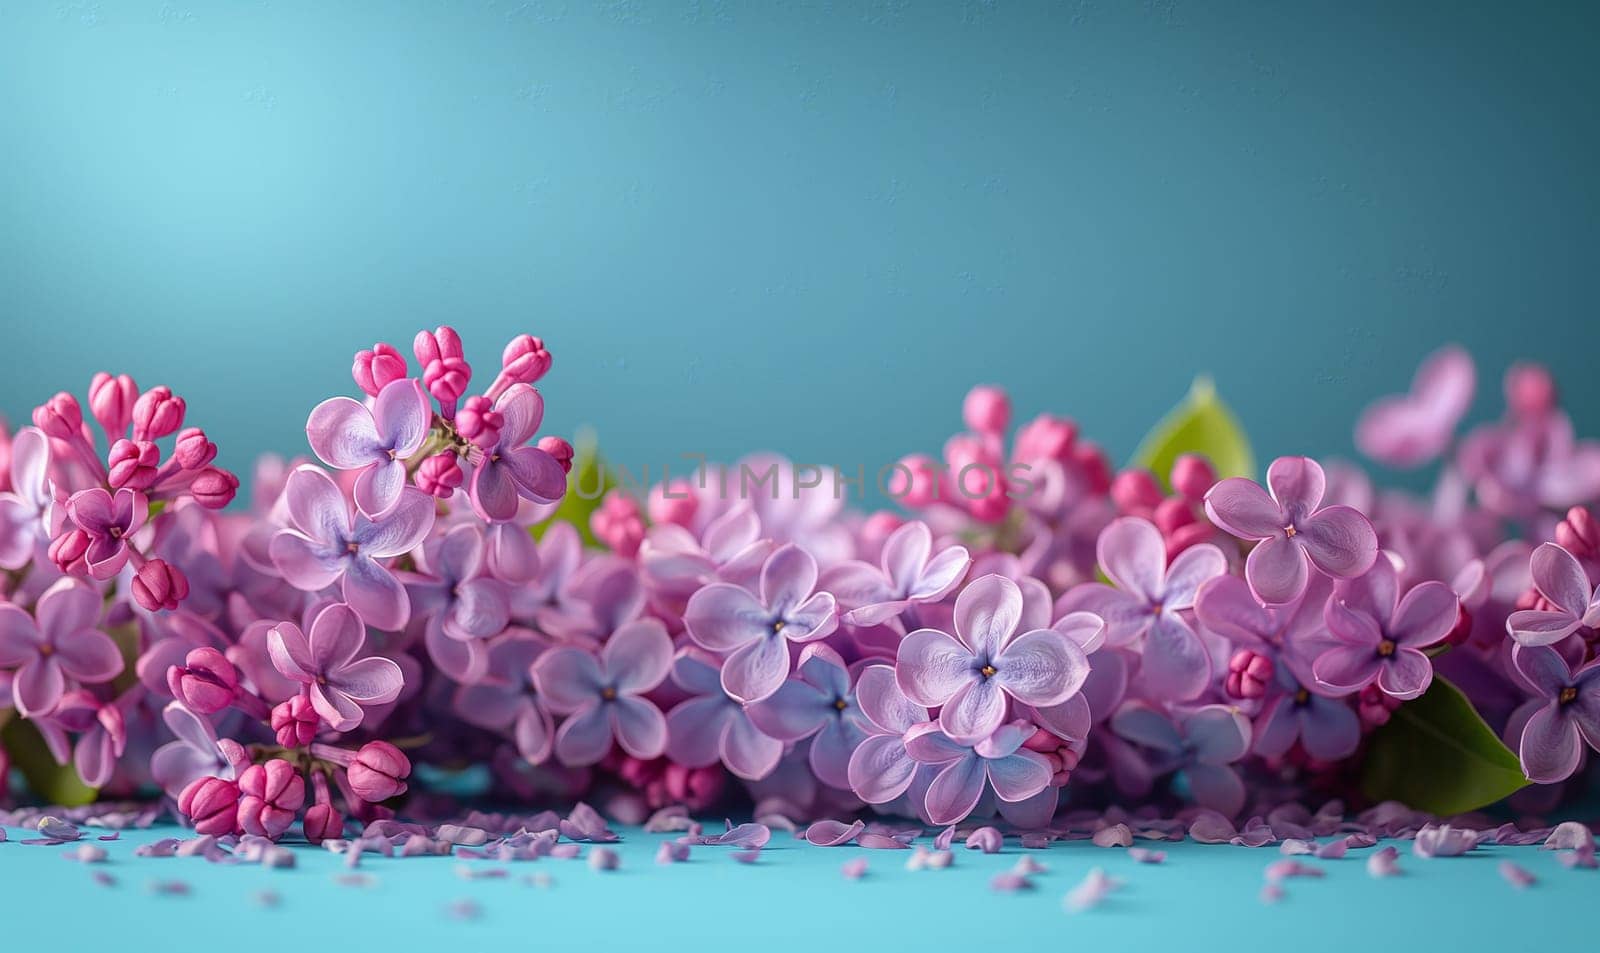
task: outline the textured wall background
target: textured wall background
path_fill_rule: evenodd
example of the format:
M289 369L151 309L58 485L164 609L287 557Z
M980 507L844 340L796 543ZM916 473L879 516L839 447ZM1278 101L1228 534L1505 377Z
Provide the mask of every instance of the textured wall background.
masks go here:
M404 345L417 327L453 321L485 368L515 330L545 335L557 358L546 389L555 430L593 422L611 453L638 466L695 449L723 459L763 446L819 462L879 464L938 443L957 425L960 394L978 380L1009 384L1021 413L1066 411L1121 457L1199 371L1212 370L1264 453L1349 450L1352 415L1371 394L1402 386L1419 356L1448 338L1468 344L1491 379L1519 354L1554 365L1588 434L1598 430L1594 295L1600 218L1595 4L1067 2L567 3L5 2L0 7L0 318L7 336L0 409L15 421L44 396L108 367L180 389L235 467L259 450L301 451L305 411L325 394L349 391L349 354L382 338Z

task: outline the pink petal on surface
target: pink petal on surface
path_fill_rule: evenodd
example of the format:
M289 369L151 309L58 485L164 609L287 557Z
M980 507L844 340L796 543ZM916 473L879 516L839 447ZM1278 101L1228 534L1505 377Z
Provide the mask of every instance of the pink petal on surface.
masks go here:
M1156 850L1140 847L1129 847L1128 852L1131 859L1138 863L1147 864L1159 864L1164 862L1167 856L1165 851Z
M978 829L969 834L965 842L967 848L979 850L987 854L999 853L1003 845L1003 836L999 830L993 827L986 826Z
M1064 898L1063 903L1068 912L1075 913L1084 912L1097 906L1123 885L1122 880L1108 876L1101 868L1096 867L1091 870L1084 880L1069 891Z
M1370 876L1377 878L1397 876L1402 873L1398 865L1398 849L1391 844L1378 850L1367 859L1367 871Z
M1106 848L1115 847L1131 847L1133 839L1131 830L1126 824L1116 824L1101 829L1095 832L1091 841L1098 847Z
M1553 829L1545 841L1542 850L1594 848L1595 842L1593 834L1587 826L1573 821L1567 821L1559 824Z
M864 858L855 858L844 863L841 867L841 873L847 880L859 880L865 875L868 869L868 861Z
M1499 865L1499 872L1502 878L1517 889L1524 889L1537 883L1537 877L1525 868L1509 860L1504 860Z
M1000 892L1015 892L1033 889L1034 885L1028 877L1009 871L995 875L990 881L990 889Z
M825 819L815 822L807 827L803 836L806 841L814 846L829 847L846 845L866 828L862 821L856 820L848 825L836 820Z

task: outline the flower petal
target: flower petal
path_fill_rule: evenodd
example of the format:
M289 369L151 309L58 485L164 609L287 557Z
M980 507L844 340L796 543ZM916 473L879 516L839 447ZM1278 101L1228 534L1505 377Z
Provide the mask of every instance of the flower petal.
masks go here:
M310 538L294 530L285 529L273 535L269 544L269 554L273 564L286 581L296 589L308 592L316 592L329 586L339 578L344 569L344 559L327 544Z
M665 680L672 666L674 649L664 625L657 619L642 619L622 625L607 641L601 652L601 667L611 679L616 690L623 695L641 695L655 688Z
M666 720L668 732L667 755L671 761L688 768L703 768L717 763L721 756L721 749L729 718L737 714L737 709L720 693L715 696L699 696L680 703L667 713Z
M1324 496L1326 484L1324 471L1316 461L1304 456L1284 456L1276 459L1269 467L1267 474L1267 484L1272 497L1283 511L1292 514L1308 514L1316 511Z
M973 650L973 655L992 658L1016 630L1023 608L1023 597L1016 583L1000 575L990 574L969 583L957 597L954 608L954 622L957 638Z
M314 466L307 464L298 467L289 474L283 493L291 524L309 538L325 544L336 542L350 533L352 526L349 506L338 486L326 472Z
M103 632L93 629L85 629L75 634L59 639L56 643L56 658L65 674L85 683L97 683L112 680L124 670L124 661L121 652L114 641Z
M1004 723L1009 706L1006 694L993 678L978 676L961 687L942 708L939 718L940 727L950 739L958 743L969 744L988 738Z
M1314 661L1311 672L1316 681L1325 688L1344 693L1359 691L1378 677L1383 666L1380 658L1373 647L1350 645L1342 645L1325 652Z
M1217 482L1205 495L1205 509L1211 522L1240 539L1265 539L1282 532L1285 522L1282 509L1262 487L1249 479L1234 477Z
M405 466L401 461L386 458L362 470L356 478L353 489L353 498L360 512L370 518L380 517L387 514L399 501L406 484L407 476Z
M1228 764L1241 758L1249 751L1252 734L1250 721L1234 707L1223 705L1208 705L1196 710L1184 719L1183 729L1194 758L1200 763L1217 765Z
M1336 505L1324 508L1299 523L1297 539L1314 564L1325 573L1338 578L1352 578L1360 575L1372 567L1378 555L1378 541L1370 519L1352 507Z
M1532 713L1523 729L1519 745L1519 754L1526 776L1535 783L1554 783L1568 778L1577 770L1582 754L1582 742L1576 725L1571 719L1564 717L1559 702L1551 702L1540 707Z
M1510 634L1518 643L1528 646L1548 646L1566 639L1581 626L1582 620L1566 613L1537 610L1518 610L1510 614L1507 621L1507 627Z
M896 735L873 735L864 740L851 755L847 772L850 789L865 802L871 804L883 804L900 797L910 785L919 764L910 758L900 737Z
M306 426L308 442L316 456L326 465L342 470L354 470L370 465L387 456L375 426L372 414L364 404L347 397L333 397L317 405L310 413Z
M1101 618L1105 624L1104 642L1113 646L1128 645L1145 633L1154 620L1150 605L1137 596L1101 583L1083 583L1072 588L1057 602L1055 610L1063 615L1076 612L1088 612Z
M749 642L732 652L724 661L721 673L721 684L728 695L738 701L748 703L762 700L774 694L789 675L791 662L787 641L772 634Z
M397 631L404 628L410 616L410 601L404 586L387 570L370 559L359 557L349 560L343 577L342 592L348 605L357 611L365 622L378 629Z
M399 695L404 685L404 677L400 666L391 659L375 656L360 659L342 667L338 672L329 674L328 683L362 705L371 706L384 704L394 701Z
M1269 605L1283 605L1291 602L1304 593L1308 583L1308 569L1306 557L1300 545L1283 535L1278 535L1263 540L1251 551L1246 560L1246 580L1257 599Z
M1535 549L1529 560L1530 573L1540 593L1553 604L1573 617L1580 617L1588 610L1593 591L1583 567L1573 555L1555 543L1545 542Z
M520 497L537 504L549 504L560 500L565 494L568 478L567 472L549 452L537 447L520 447L506 454L501 458Z
M783 743L762 733L740 712L735 711L729 720L721 743L723 764L736 776L748 781L758 781L772 774L783 754Z
M1165 586L1161 601L1167 609L1183 609L1191 607L1202 584L1227 572L1227 560L1221 550L1208 542L1186 548L1172 562L1166 573Z
M1118 588L1135 596L1145 603L1156 603L1164 596L1167 563L1166 545L1159 529L1147 520L1134 517L1123 517L1113 521L1100 533L1097 543L1097 558L1104 573Z
M1212 668L1210 655L1202 641L1182 618L1173 613L1163 612L1146 636L1140 668L1136 678L1139 687L1148 697L1174 701L1185 701L1199 696L1210 681Z
M530 385L518 383L508 388L495 404L495 410L502 415L503 421L500 433L500 446L507 448L521 447L536 435L541 425L544 411L544 401L539 391Z
M929 602L942 599L958 585L965 576L972 563L968 550L961 546L951 546L942 550L923 566L915 581L906 594L907 598L915 602Z
M53 657L36 657L27 660L16 672L12 685L13 699L18 713L30 718L49 713L59 702L65 687L65 680L60 666Z
M1573 683L1572 673L1568 664L1558 651L1547 646L1515 645L1512 650L1512 662L1516 669L1541 695L1551 698L1558 696L1561 691Z
M575 712L565 720L557 731L555 749L557 756L563 764L580 767L598 763L611 751L613 740L613 730L608 706L595 702Z
M792 543L779 548L769 556L762 568L760 579L760 592L762 601L777 617L787 617L788 613L810 597L816 587L818 572L816 561L807 551Z
M1135 701L1123 705L1112 715L1110 727L1117 735L1127 740L1165 754L1179 754L1183 749L1183 740L1177 728L1165 714L1142 702Z
M1381 667L1378 682L1380 689L1392 697L1405 700L1417 697L1424 693L1431 683L1433 672L1430 660L1421 652L1413 648L1401 647Z
M922 574L923 567L927 564L932 546L932 534L927 525L920 521L910 521L894 531L884 542L880 559L883 572L891 582L896 597L907 596Z
M908 634L899 644L895 669L897 682L905 696L918 704L933 707L945 704L959 690L975 678L976 661L968 647L949 634L935 629L921 629Z
M605 679L599 664L593 656L584 650L572 647L559 647L542 654L532 667L531 672L538 693L550 710L557 714L570 714L596 702L605 686Z
M861 671L856 684L856 703L869 721L883 732L900 735L914 725L928 721L929 711L910 700L898 685L894 667L887 665L871 665Z
M986 774L983 761L975 756L969 756L950 763L937 774L925 795L924 805L929 821L937 825L955 824L972 813L983 793Z
M684 615L684 623L692 640L708 650L719 652L731 651L771 633L771 613L750 593L741 587L726 583L714 583L697 591L690 597Z
M468 484L469 498L473 508L483 519L492 522L505 522L514 518L517 512L519 496L509 468L504 461L485 458L475 466Z
M1412 588L1401 600L1389 625L1388 634L1398 644L1415 648L1425 648L1441 641L1453 630L1459 620L1459 599L1449 586L1440 581L1426 581Z
M1243 783L1238 774L1231 767L1203 764L1195 764L1187 768L1185 772L1190 790L1197 804L1231 817L1237 815L1243 807L1247 796Z
M1008 643L994 662L997 671L993 679L1012 697L1028 705L1047 707L1061 703L1081 689L1089 671L1089 662L1083 650L1061 633L1052 629L1038 629L1022 635Z
M1308 703L1300 708L1298 715L1301 741L1308 754L1321 761L1340 761L1354 753L1360 742L1360 721L1355 711L1343 701L1312 695Z
M657 758L664 752L667 740L667 726L664 718L657 707L648 701L633 696L622 696L609 704L612 726L618 745L631 757L647 761Z
M366 634L363 619L350 605L332 604L323 608L311 622L308 640L311 667L307 671L331 674L355 659L365 642Z
M314 672L318 671L311 654L308 641L299 627L291 622L283 622L267 631L268 655L274 667L287 678L303 683L312 681Z
M1047 787L1051 777L1050 763L1041 755L1028 749L1021 749L1007 757L985 761L989 781L997 797L1004 802L1020 802L1032 797Z
M399 499L384 516L374 519L358 516L352 536L359 543L362 554L382 560L411 552L426 538L434 523L436 512L434 499L419 490L407 488L402 490Z
M385 385L374 401L372 415L381 444L386 451L393 451L393 456L401 460L411 457L420 450L430 428L431 412L428 400L416 379L399 379Z

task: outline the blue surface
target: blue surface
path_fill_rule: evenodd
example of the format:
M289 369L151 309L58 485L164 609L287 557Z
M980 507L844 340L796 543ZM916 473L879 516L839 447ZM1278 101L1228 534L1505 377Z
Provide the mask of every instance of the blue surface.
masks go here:
M135 845L180 831L124 832L101 869L118 879L114 888L93 884L89 868L59 856L68 848L0 844L0 875L6 887L7 940L21 950L69 941L72 949L152 950L197 948L214 941L237 953L282 952L285 939L312 936L343 949L485 949L478 943L515 939L520 950L743 950L747 951L1173 949L1202 953L1250 950L1551 950L1582 943L1580 919L1600 884L1600 872L1561 868L1553 853L1532 848L1485 847L1459 858L1420 860L1400 841L1402 878L1374 880L1365 873L1366 849L1336 861L1299 860L1326 870L1324 879L1288 879L1285 899L1269 907L1258 899L1265 866L1282 858L1277 850L1170 843L1164 865L1136 865L1124 851L1071 842L1028 853L1049 867L1029 893L997 894L987 884L1025 853L1014 845L994 856L958 848L949 870L905 871L907 852L811 847L779 833L754 866L733 862L728 848L694 847L689 863L661 867L652 862L660 836L623 828L618 872L594 872L583 861L543 860L511 864L443 858L382 859L367 854L359 871L375 878L369 887L340 886L343 858L302 844L295 870L213 865L199 858L132 858ZM1061 898L1096 865L1125 881L1125 887L1097 910L1068 915ZM1531 888L1517 891L1499 877L1498 860L1512 858L1540 878ZM857 855L868 857L869 871L860 882L843 880L839 867ZM462 879L457 866L506 868L507 879ZM155 895L148 885L178 879L193 889L188 896ZM465 898L478 904L481 916L464 922L450 916L450 905ZM262 909L253 898L267 888L280 896L279 906ZM551 886L534 887L525 878L548 873Z
M1260 2L726 2L255 2L59 0L0 4L0 312L11 355L0 381L0 411L16 419L49 394L109 367L179 389L235 468L261 450L304 452L304 415L323 395L348 392L351 352L443 321L459 324L481 369L514 330L545 334L557 357L546 391L556 432L591 422L610 453L636 470L698 451L724 461L766 447L809 462L875 469L908 451L936 449L957 426L960 395L976 381L1010 384L1020 413L1073 413L1122 460L1198 371L1213 371L1266 457L1284 452L1350 453L1353 415L1371 396L1401 387L1426 350L1458 338L1484 363L1490 411L1506 363L1522 354L1554 365L1589 435L1600 390L1590 347L1600 222L1597 3L1432 1L1295 4Z

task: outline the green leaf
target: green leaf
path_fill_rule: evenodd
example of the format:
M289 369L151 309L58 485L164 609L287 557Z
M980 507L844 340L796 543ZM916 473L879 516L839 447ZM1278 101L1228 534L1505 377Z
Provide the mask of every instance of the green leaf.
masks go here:
M1445 816L1474 810L1501 800L1528 784L1517 756L1502 743L1459 689L1437 674L1425 694L1398 707L1387 724L1375 731L1363 768L1362 791L1373 800L1398 800L1413 808Z
M569 475L567 491L551 518L531 528L535 538L541 538L548 527L554 522L567 522L576 527L585 545L592 547L600 545L593 535L590 525L590 517L598 509L605 494L617 485L617 480L598 452L597 441L592 430L583 429L575 435L573 467Z
M1172 467L1177 458L1186 453L1201 454L1209 459L1221 479L1234 476L1255 478L1255 463L1249 442L1233 411L1218 397L1210 377L1202 376L1195 380L1184 400L1164 417L1145 437L1134 454L1132 465L1150 470L1167 489Z
M77 806L95 801L97 790L84 784L71 764L63 766L56 763L42 737L32 723L20 718L9 721L0 732L0 738L15 767L19 769L32 791L44 802L53 806Z

